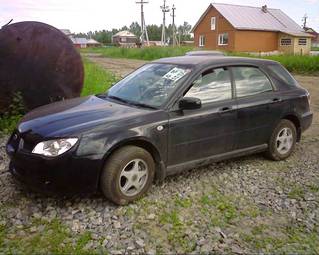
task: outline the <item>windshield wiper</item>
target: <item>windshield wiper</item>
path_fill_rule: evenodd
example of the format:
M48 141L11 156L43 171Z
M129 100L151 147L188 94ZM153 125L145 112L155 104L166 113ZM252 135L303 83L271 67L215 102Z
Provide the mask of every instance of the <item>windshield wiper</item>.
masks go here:
M131 104L131 102L127 100L114 96L112 96L108 95L107 97L121 102L127 104Z
M96 94L95 96L99 98L106 98L107 96L107 94Z
M154 109L159 109L157 107L151 106L146 104L134 102L131 102L131 104L136 106L145 108Z
M122 102L126 104L132 105L145 108L154 109L159 109L157 108L156 107L145 104L132 101L127 100L114 96L108 96L109 98Z

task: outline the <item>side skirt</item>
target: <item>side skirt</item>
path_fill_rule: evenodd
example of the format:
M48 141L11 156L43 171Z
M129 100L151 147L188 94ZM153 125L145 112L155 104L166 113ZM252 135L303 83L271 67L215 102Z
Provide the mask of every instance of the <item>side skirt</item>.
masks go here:
M268 147L267 143L260 145L247 148L235 150L233 151L220 154L201 159L190 161L183 163L170 166L168 166L166 172L166 176L172 175L188 170L198 167L206 165L227 159L243 156L261 152L265 151Z

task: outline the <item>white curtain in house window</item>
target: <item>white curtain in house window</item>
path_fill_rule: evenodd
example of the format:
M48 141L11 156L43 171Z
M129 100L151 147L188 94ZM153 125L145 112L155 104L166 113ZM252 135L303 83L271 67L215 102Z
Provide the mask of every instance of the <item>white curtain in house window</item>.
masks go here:
M211 30L215 30L216 28L216 17L211 17Z
M221 33L223 34L219 34L218 37L218 45L228 45L228 33Z
M204 35L200 35L199 40L199 46L201 47L205 46L205 36Z

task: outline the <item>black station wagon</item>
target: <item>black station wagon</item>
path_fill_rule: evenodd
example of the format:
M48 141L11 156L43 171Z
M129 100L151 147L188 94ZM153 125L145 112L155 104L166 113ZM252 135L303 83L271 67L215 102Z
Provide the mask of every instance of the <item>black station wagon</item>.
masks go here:
M10 171L15 177L32 188L52 192L65 194L96 191L100 188L105 196L117 204L125 204L138 198L148 191L154 180L163 180L166 176L209 163L243 155L263 152L273 160L284 160L293 152L296 142L300 141L301 133L311 125L312 115L309 106L309 94L278 62L257 59L216 56L183 56L181 57L161 59L147 64L127 76L112 87L104 94L68 100L41 107L27 114L21 121L9 140L7 146L7 153L11 156Z

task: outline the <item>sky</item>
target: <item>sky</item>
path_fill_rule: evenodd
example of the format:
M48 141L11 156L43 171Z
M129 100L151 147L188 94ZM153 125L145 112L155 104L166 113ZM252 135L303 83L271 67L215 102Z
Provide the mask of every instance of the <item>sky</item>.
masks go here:
M73 33L101 30L106 29L119 28L125 25L129 25L134 21L140 22L140 9L135 0L43 0L0 0L0 27L5 24L12 18L14 22L25 21L38 21L50 24L58 28L70 29ZM261 6L265 4L270 8L279 8L301 25L301 20L305 13L308 15L308 26L313 28L319 32L319 0L217 0L218 3L228 3L255 6ZM176 24L182 24L185 20L193 26L212 1L208 0L167 0L167 4L171 7L174 3L176 7ZM148 0L149 2L145 7L145 14L146 24L162 24L162 14L160 8L164 0ZM171 18L168 14L167 19L167 23L171 22Z

